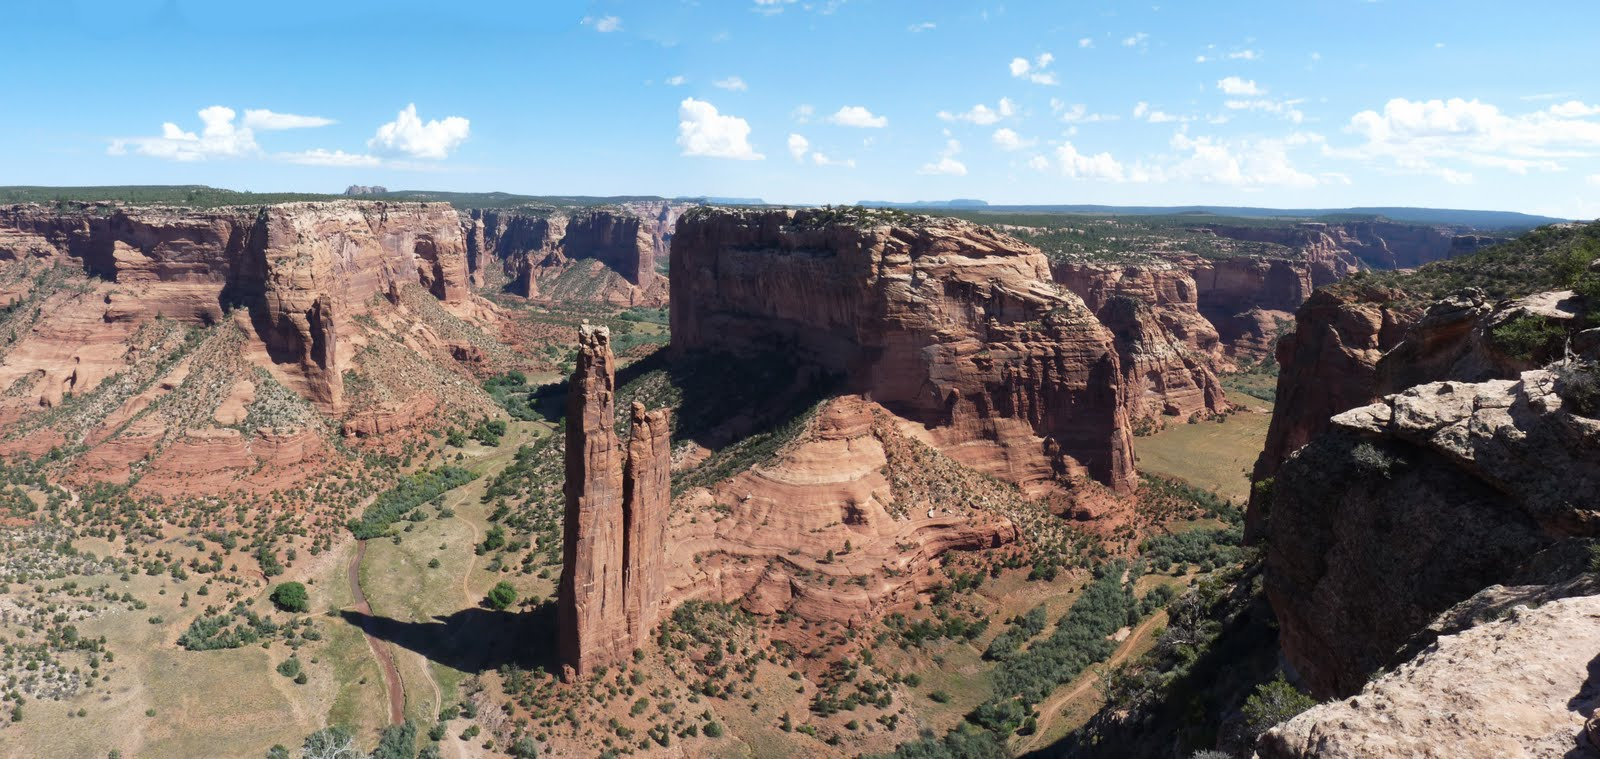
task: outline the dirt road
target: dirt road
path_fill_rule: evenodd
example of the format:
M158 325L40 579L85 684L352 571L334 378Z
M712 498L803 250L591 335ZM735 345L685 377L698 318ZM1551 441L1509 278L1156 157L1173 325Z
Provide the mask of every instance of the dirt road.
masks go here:
M405 694L403 684L391 649L388 644L375 637L364 628L363 633L370 648L373 652L383 670L389 697L391 723L397 725L404 721ZM347 569L348 580L357 611L370 618L373 613L360 585L360 567L366 550L366 540L359 540L357 544L357 549Z

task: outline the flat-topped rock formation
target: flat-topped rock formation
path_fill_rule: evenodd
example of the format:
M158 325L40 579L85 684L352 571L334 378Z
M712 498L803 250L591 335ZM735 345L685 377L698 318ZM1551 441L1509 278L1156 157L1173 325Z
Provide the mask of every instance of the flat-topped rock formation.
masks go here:
M461 215L475 285L494 285L508 293L553 304L601 304L615 306L663 307L669 292L665 277L657 269L656 262L664 257L681 205L672 203L638 204L619 207L474 209Z
M1038 493L1076 477L1090 477L1123 492L1135 487L1129 420L1129 397L1115 340L1080 298L1052 283L1048 262L1038 250L987 228L951 219L930 219L889 212L858 211L859 219L834 218L851 212L697 209L684 215L672 242L672 338L675 351L783 351L844 377L844 386L927 428L934 445L958 460Z

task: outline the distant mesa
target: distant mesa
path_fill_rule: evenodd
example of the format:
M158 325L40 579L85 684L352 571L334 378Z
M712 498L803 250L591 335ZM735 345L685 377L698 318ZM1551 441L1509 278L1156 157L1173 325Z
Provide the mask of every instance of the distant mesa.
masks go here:
M371 186L357 185L350 185L344 192L344 196L359 196L387 194L389 192L386 187L375 185Z

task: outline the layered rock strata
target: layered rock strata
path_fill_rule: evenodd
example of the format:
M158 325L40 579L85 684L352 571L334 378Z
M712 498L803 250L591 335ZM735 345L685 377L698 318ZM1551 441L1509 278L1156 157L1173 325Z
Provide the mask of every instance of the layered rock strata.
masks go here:
M668 413L664 410L648 412L640 405L632 408L630 441L625 452L614 429L615 364L608 329L583 325L575 367L569 386L566 431L566 507L563 543L563 571L558 594L558 649L567 679L586 676L599 667L623 660L646 641L655 624L663 591L662 568L666 526L670 503L670 457Z
M962 462L1039 492L1075 477L1090 477L1125 492L1135 485L1129 426L1129 396L1114 339L1079 298L1052 283L1047 261L1038 250L986 228L951 219L866 217L854 222L835 220L824 210L780 211L697 209L683 216L671 244L672 336L674 350L784 351L842 377L846 387L925 427L936 446Z
M504 282L502 290L523 297L556 303L599 303L608 305L657 307L665 305L668 290L665 277L657 271L656 262L665 255L680 206L669 203L591 209L538 208L472 209L462 217L475 284L484 285L492 279Z

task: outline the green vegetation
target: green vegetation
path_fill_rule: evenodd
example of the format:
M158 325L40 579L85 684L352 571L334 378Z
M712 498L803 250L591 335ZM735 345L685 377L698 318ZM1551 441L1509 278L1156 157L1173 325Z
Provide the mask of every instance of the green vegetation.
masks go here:
M1493 328L1490 335L1497 348L1509 355L1520 360L1542 364L1560 355L1567 333L1561 325L1541 317L1530 314L1524 314L1513 318Z
M309 599L305 586L299 582L286 582L275 587L270 596L271 601L281 610L289 612L306 612L309 608Z
M517 601L517 592L511 584L505 581L499 581L486 595L485 603L491 608L497 610L505 610Z
M64 205L97 202L118 202L131 205L161 205L197 208L211 208L224 206L257 205L302 201L334 200L343 196L305 193L264 193L242 192L197 185L151 186L131 185L127 186L42 187L38 186L20 186L0 187L0 204L29 203Z
M358 539L368 539L384 535L391 524L404 516L413 509L451 490L475 479L476 475L470 471L459 467L447 466L442 468L420 471L403 478L391 488L379 495L372 505L367 508L359 520L352 520L347 526Z
M1247 699L1242 710L1245 720L1245 730L1250 739L1260 735L1271 728L1317 705L1316 700L1302 693L1288 683L1281 674L1273 680L1258 686L1254 694Z
M1348 292L1374 292L1386 289L1393 290L1401 301L1423 303L1435 300L1467 287L1476 287L1496 299L1521 297L1537 292L1571 287L1588 292L1600 289L1600 278L1586 269L1600 254L1600 223L1555 225L1539 228L1513 240L1463 256L1427 264L1412 272L1361 272L1332 287Z
M190 651L200 651L236 648L276 636L282 629L277 623L250 610L241 602L225 612L219 607L208 607L201 617L194 620L178 641L180 646Z

